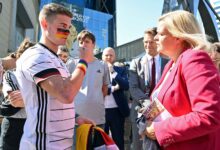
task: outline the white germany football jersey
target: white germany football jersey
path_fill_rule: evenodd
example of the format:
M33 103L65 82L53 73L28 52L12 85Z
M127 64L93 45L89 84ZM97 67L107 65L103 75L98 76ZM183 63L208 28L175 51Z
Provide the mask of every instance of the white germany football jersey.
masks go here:
M44 90L38 85L38 83L51 77L55 75L61 75L64 79L70 75L64 63L59 59L55 53L48 49L45 45L39 43L24 52L17 62L17 67L16 74L17 78L23 98L24 98L25 108L27 115L27 119L25 123L24 129L24 133L21 140L20 149L30 150L34 149L51 150L71 149L73 142L73 134L75 122L75 117L74 104L63 104L56 99L57 98L51 96Z

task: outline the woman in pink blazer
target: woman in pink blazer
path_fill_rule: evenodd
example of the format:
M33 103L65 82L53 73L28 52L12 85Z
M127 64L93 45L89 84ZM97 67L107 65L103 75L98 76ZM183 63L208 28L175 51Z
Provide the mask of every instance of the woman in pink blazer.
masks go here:
M220 81L219 74L211 59L204 50L208 50L208 43L203 35L201 30L193 14L182 10L171 12L160 17L158 25L158 33L155 38L159 52L170 57L171 61L167 64L160 81L154 90L151 96L152 101L156 97L163 105L172 116L172 117L166 119L158 122L148 122L148 123L145 133L149 138L157 140L162 149L169 150L220 150L220 144Z

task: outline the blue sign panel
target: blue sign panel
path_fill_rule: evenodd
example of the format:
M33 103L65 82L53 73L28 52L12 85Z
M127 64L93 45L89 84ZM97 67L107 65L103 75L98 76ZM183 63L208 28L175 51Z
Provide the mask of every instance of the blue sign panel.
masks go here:
M103 49L109 46L109 40L113 40L108 37L110 37L109 32L113 30L112 27L112 22L113 16L105 13L100 12L86 8L80 7L76 5L75 4L73 0L46 0L41 0L41 7L46 4L52 2L60 4L64 6L70 10L73 14L72 23L73 27L71 29L72 44L71 51L71 55L74 55L74 51L78 48L78 45L76 41L77 34L84 29L88 30L94 34L96 38L96 44L95 53L99 52ZM81 6L84 4L80 4Z

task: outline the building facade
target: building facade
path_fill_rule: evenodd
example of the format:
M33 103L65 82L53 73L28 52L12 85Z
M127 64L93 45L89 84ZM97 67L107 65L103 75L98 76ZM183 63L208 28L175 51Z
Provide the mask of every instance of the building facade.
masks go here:
M115 48L115 52L117 57L117 61L124 62L128 62L132 60L133 58L138 56L145 52L144 48L143 39L144 38L140 38L138 39L137 39L128 43L121 45Z
M0 57L3 57L16 50L25 37L29 37L32 41L36 41L37 39L38 27L38 23L39 1L37 0L0 0L0 52Z
M70 53L73 57L77 57L78 53L78 44L76 38L78 33L84 29L88 30L94 34L96 38L96 45L94 53L97 54L101 52L104 48L110 46L114 47L116 44L116 36L115 9L115 0L98 0L100 1L92 0L77 0L79 1L73 0L41 0L40 8L41 7L46 4L51 2L60 4L64 6L70 10L73 14L72 23L73 27L71 29L71 33L70 33L72 38L68 41L67 46L70 51Z
M219 19L220 13L220 0L164 0L163 9L164 10L161 10L162 14L172 11L179 10L185 10L190 12L194 14L197 18L199 22L204 28L204 30L205 34L209 36L211 42L218 42L220 37L219 34L219 30L220 22L219 24L220 17ZM142 55L143 54L140 54L144 52L143 43L141 39L137 39L137 40L130 42L115 48L116 49L116 53L119 60L130 61L131 59ZM211 4L212 3L214 7L214 10ZM216 23L216 19L218 20Z
M220 0L210 0L210 2L217 15L220 16ZM217 27L218 25L218 29L220 32L220 22L219 18L216 17Z

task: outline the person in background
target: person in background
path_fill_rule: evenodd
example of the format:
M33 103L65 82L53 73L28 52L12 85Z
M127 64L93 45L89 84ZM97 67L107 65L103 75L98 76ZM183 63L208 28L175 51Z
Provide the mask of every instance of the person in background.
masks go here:
M57 53L58 57L65 63L68 61L69 57L69 52L66 46L64 45L60 45L59 47L58 45L58 49Z
M218 42L214 42L216 43L213 43L210 52L209 50L209 54L212 60L216 66L219 72L220 72L220 43Z
M13 53L3 58L0 58L0 85L2 83L2 79L4 70L7 70L15 68L16 64L15 54Z
M5 99L2 97L4 97L2 93L2 83L3 75L4 71L14 68L16 65L16 63L15 54L13 53L11 54L10 55L3 58L0 58L0 98L1 100ZM1 117L0 116L0 125L2 121ZM1 130L0 128L0 132L1 134Z
M124 127L124 149L126 150L130 150L131 148L132 133L132 129L131 122L130 114L129 112L129 116L125 118ZM116 61L115 63L114 61L114 66L118 67L122 67L124 68L125 66L127 73L128 76L129 64L126 62L122 62ZM129 90L126 91L124 91L124 94L127 100L128 106L130 111L132 102Z
M151 93L154 88L156 83L158 82L160 78L165 65L166 64L168 60L163 58L158 54L157 50L157 46L155 41L154 38L157 33L156 28L148 28L144 33L144 37L143 42L145 50L145 55L141 57L132 60L129 70L129 90L133 101L132 102L131 112L132 130L132 139L133 149L137 150L141 150L142 148L142 143L140 139L140 134L139 136L136 120L137 116L137 112L136 108L148 101Z
M3 86L2 90L5 98L1 105L2 105L1 110L1 115L4 117L2 121L1 127L0 148L6 150L18 150L19 148L20 140L23 133L23 128L26 118L26 114L25 112L23 100L21 94L19 90L19 86L16 79L15 72L15 68L12 70L7 70L4 74L3 82ZM19 47L15 54L16 60L21 56L24 51L30 47L34 46L35 43L32 43L29 39L25 38Z
M104 129L105 121L105 115L104 98L107 94L109 82L109 74L108 67L106 63L95 58L93 51L95 47L95 37L92 33L87 30L83 30L78 34L77 38L79 45L79 49L84 51L88 57L88 68L84 79L81 87L74 99L76 113L80 115L88 118L92 120L96 123L96 125ZM74 58L72 62L67 64L68 69L70 64L73 70L79 60ZM74 140L74 146L75 144L77 139ZM71 70L69 70L70 72L71 74Z
M58 150L63 149L71 149L73 142L73 136L75 124L75 119L78 124L89 123L94 123L93 121L81 116L75 118L75 109L73 101L80 88L87 70L87 62L89 58L85 51L80 51L80 59L73 73L71 75L63 63L58 57L56 53L59 45L65 45L73 15L69 10L62 6L54 3L50 3L42 7L39 16L39 21L42 33L39 43L25 51L16 63L16 75L20 90L24 101L27 118L24 126L24 130L20 144L20 149L25 150L48 149Z
M80 115L87 117L93 120L97 123L97 125L103 128L104 128L105 120L105 112L104 101L104 97L107 93L107 91L109 83L109 76L108 67L106 63L95 58L93 51L95 47L95 37L92 33L87 30L83 30L78 34L77 39L79 43L79 47L85 51L88 57L88 69L85 78L81 87L78 93L75 98L75 102L76 112ZM77 63L79 59L75 59L75 63Z
M110 47L108 47L103 50L102 56L102 60L106 62L108 65L111 84L108 88L108 93L105 97L105 112L106 112L105 116L106 120L105 127L105 132L109 134L111 130L111 134L113 139L120 150L124 150L124 127L125 117L129 117L129 108L127 100L125 95L124 92L125 91L129 89L128 76L127 71L125 67L118 67L113 65L114 62L116 57L114 49Z
M74 58L71 57L69 51L70 50L68 50L66 45L60 45L58 48L57 54L58 56L63 62L66 66L70 73L74 71L76 66L76 64Z
M155 122L148 121L145 133L149 138L157 140L161 147L166 150L193 150L197 149L204 150L220 150L220 144L219 140L220 134L220 114L219 116L220 108L220 82L219 73L205 50L209 49L210 45L207 41L194 15L189 12L181 10L177 10L163 15L159 18L158 25L158 33L155 37L157 45L157 51L167 56L171 59L166 66L160 81L155 88L151 96L151 100L158 99L169 113L170 113L171 117Z

